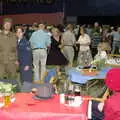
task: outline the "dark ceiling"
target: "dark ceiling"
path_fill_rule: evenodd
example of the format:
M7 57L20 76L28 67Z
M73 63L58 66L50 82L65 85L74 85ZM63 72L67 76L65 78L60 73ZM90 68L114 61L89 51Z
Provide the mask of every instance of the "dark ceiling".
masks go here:
M0 13L3 14L10 14L32 13L44 13L59 12L63 12L68 16L105 16L120 15L120 0L0 0L1 2L0 7L1 5Z

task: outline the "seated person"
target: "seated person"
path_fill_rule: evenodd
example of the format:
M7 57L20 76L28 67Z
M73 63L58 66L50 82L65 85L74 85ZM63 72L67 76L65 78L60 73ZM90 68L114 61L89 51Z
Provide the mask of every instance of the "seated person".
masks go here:
M106 48L103 42L99 43L97 48L98 52L95 56L93 61L91 62L92 66L96 66L98 70L103 69L105 65L106 61L107 63L107 57L108 59L107 53L105 48Z
M120 120L120 102L118 101L120 98L120 81L119 83L120 77L120 68L112 68L107 74L105 82L106 86L112 91L112 95L106 100L104 101L106 102L101 102L99 103L93 102L92 117L93 117L92 120L104 120L102 119L107 120Z
M95 59L96 60L107 59L107 54L105 48L104 43L99 43L97 48L98 52L95 56L94 60Z
M112 69L108 72L107 77L105 82L107 86L113 93L113 95L106 100L104 107L104 120L120 120L120 102L118 101L120 98L120 68L114 68Z

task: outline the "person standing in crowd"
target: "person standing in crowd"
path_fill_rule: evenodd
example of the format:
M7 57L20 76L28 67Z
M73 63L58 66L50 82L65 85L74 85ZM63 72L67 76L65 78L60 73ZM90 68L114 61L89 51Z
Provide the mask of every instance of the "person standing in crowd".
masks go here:
M37 23L33 23L33 25L28 26L28 27L25 34L23 35L25 36L27 40L29 40L33 32L37 31L38 27L38 24Z
M67 31L64 32L62 36L63 44L63 53L68 60L69 62L69 67L72 67L73 65L74 54L74 50L73 46L74 46L76 41L74 33L71 31L73 31L73 27L70 23L67 27Z
M29 40L31 36L34 31L32 26L29 26L26 32L27 33L23 35L25 36L27 40Z
M120 27L118 27L117 31L111 33L111 34L113 38L112 49L112 53L114 54L117 47L118 49L118 53L120 53Z
M26 34L28 27L28 25L27 24L23 24L22 27L22 28L24 31L24 36Z
M91 37L92 41L91 42L92 54L93 58L97 53L97 47L98 45L101 41L101 34L102 30L101 27L100 27L98 22L95 22L94 25L92 32L92 39Z
M24 31L23 29L19 27L19 29L18 27L16 31L17 41L17 51L18 55L17 53L18 59L17 64L19 65L20 71L20 81L22 85L23 83L26 82L32 83L32 51L30 46L30 42L27 40L26 39L24 36Z
M33 30L36 31L38 30L38 23L36 22L35 21L32 25Z
M48 54L47 61L47 65L56 65L56 69L58 74L60 71L60 65L67 65L68 63L67 59L66 59L61 51L62 46L61 35L60 37L60 32L57 28L53 28L52 31L51 42L51 46Z
M79 33L79 30L80 26L78 25L76 25L73 31L73 32L75 36L76 39Z
M50 34L50 38L52 35L51 31L52 33L51 29L52 31L52 26L47 26L46 28L46 32L47 32L49 36Z
M90 35L85 34L85 32L84 28L81 28L80 31L81 34L77 42L75 43L80 44L80 47L78 55L78 60L77 61L79 65L85 66L89 66L91 64L92 58L91 51L89 45L90 47L91 40L89 36Z
M92 38L92 28L90 24L88 24L86 28L84 29L86 29L86 33Z
M8 18L6 18L5 17L3 26L3 30L0 34L0 78L12 79L16 79L17 77L17 67L15 67L16 55L16 37L14 33L12 31L11 33L12 19Z
M47 48L50 47L51 41L50 37L46 31L45 30L45 25L46 24L42 23L40 24L39 25L39 29L33 33L30 39L31 46L32 48L33 58L34 74L34 83L43 83L43 77L46 72L46 68L47 52ZM40 70L40 66L41 64L41 68ZM41 71L41 75L40 73Z

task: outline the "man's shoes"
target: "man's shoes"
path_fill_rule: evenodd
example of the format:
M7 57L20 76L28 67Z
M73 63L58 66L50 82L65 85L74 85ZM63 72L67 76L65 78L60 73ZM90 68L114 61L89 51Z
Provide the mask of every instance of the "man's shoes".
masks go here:
M40 84L40 80L36 80L32 82L34 83L32 84Z
M32 84L43 84L45 82L41 80L36 80L32 82L34 83Z
M43 82L41 79L40 84L44 84L44 80Z

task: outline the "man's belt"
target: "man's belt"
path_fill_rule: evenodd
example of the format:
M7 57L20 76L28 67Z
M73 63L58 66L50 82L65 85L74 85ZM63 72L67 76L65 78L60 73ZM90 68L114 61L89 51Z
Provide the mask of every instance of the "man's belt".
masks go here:
M73 47L73 45L63 45L66 46Z
M45 48L33 48L32 50L44 49L47 49Z

